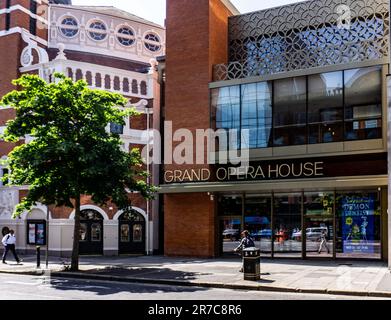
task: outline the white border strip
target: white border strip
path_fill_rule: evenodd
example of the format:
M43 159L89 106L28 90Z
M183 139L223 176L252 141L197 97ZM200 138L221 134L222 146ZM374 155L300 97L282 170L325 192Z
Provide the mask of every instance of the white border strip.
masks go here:
M0 31L0 37L1 37L17 33L22 34L22 30L25 30L23 31L27 32L31 39L45 46L49 45L47 44L49 43L45 40L37 36L32 35L32 34L25 29L23 29L20 27L16 27L8 30L4 30Z
M31 11L24 7L18 4L18 5L11 6L10 8L0 9L0 14L5 14L13 12L19 10L28 15L32 18L36 19L45 24L48 25L48 20L47 20L36 14L33 14Z

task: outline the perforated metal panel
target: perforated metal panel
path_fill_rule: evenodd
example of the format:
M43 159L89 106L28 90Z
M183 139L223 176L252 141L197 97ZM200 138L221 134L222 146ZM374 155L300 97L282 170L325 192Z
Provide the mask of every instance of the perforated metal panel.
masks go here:
M230 60L229 65L216 65L214 71L215 80L220 81L287 72L311 68L372 60L379 61L388 56L389 46L389 0L313 0L232 17L229 22Z

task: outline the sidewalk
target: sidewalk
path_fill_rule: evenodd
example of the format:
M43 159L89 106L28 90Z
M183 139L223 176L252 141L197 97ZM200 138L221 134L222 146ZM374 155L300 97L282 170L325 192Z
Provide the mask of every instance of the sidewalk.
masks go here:
M171 258L158 256L140 257L81 257L80 262L80 272L76 273L63 272L63 262L69 263L69 259L50 258L50 266L51 275L65 277L78 277L94 279L179 285L225 288L248 290L260 290L311 293L321 293L384 297L391 298L391 274L385 263L379 262L346 261L342 262L328 261L274 260L262 260L261 267L261 281L243 281L243 274L238 272L241 266L240 259L205 259ZM41 271L36 269L35 256L25 256L22 265L17 265L10 259L8 265L0 265L0 272L5 273L32 274L41 274L45 269L44 257L41 263Z

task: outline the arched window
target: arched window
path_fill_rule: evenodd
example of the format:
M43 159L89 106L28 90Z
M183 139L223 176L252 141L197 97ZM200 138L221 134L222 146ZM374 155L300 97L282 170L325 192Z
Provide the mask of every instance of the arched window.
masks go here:
M145 220L143 216L138 212L135 210L131 210L133 211L123 213L119 218L120 221L124 221L139 222L144 222Z

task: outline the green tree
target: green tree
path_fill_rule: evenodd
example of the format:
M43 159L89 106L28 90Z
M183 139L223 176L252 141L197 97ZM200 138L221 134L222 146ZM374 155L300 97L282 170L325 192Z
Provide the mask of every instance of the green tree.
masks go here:
M6 178L9 185L29 185L29 193L15 208L14 217L30 210L36 202L57 207L65 206L75 209L75 219L71 271L78 271L79 263L80 201L82 195L89 195L96 204L103 205L110 201L126 212L131 210L129 191L137 191L147 199L151 199L156 188L146 184L147 174L144 170L139 150L135 149L130 152L121 151L121 140L119 135L105 130L110 123L125 125L124 117L135 116L138 112L133 108L123 108L128 101L120 95L101 90L91 90L85 81L75 82L61 74L55 74L55 82L47 83L36 75L25 75L12 82L22 90L15 90L4 96L0 104L14 107L17 116L8 122L3 138L7 142L16 142L28 135L32 137L32 142L15 147L8 157L10 172Z

